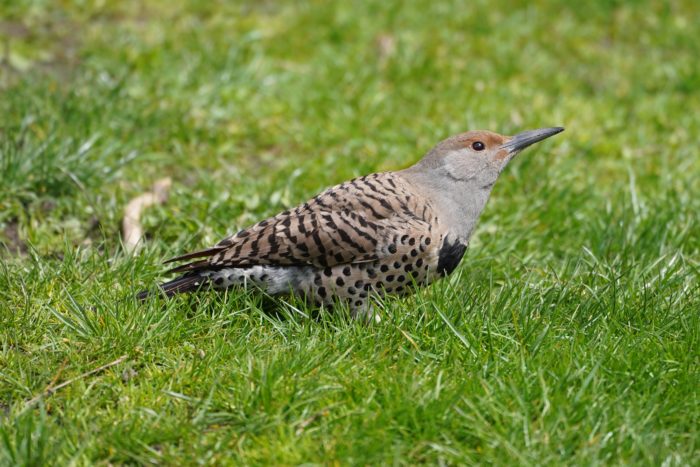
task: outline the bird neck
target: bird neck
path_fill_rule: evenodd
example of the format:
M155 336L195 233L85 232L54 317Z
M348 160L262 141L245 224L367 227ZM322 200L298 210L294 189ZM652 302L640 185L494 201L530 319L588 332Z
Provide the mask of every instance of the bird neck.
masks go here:
M401 172L401 175L414 185L432 204L438 212L440 224L446 226L448 235L466 244L471 236L481 214L490 196L491 186L484 187L472 180L462 180L451 177L440 167L428 167L416 165Z

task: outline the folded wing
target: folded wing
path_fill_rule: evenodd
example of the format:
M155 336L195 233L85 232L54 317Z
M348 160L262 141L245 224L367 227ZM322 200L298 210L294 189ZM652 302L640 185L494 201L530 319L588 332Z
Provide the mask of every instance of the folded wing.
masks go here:
M401 250L409 248L400 240L408 236L429 234L431 227L429 222L431 211L429 205L417 210L409 192L396 180L392 179L394 174L385 173L359 178L331 188L295 209L283 212L223 240L212 248L174 258L168 262L203 258L175 268L171 272L180 272L260 265L309 265L317 267L327 267L341 264L373 261L391 255L402 254Z

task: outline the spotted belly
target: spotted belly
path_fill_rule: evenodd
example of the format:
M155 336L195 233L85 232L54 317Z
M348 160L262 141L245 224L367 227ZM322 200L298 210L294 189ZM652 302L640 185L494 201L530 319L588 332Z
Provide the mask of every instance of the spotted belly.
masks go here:
M411 292L415 286L427 285L439 278L451 273L459 263L466 249L466 245L445 240L439 243L439 248L417 248L379 260L317 268L310 266L282 266L260 265L244 268L229 268L203 273L214 288L222 289L237 286L247 287L252 286L264 290L271 295L286 295L292 293L311 299L316 305L331 305L338 301L346 301L354 315L371 307L370 298L388 295L404 295Z
M213 287L217 289L223 289L235 286L246 287L252 286L263 290L272 295L282 295L291 293L303 293L308 291L314 275L314 268L310 266L285 266L257 265L252 267L240 268L227 268L203 273Z

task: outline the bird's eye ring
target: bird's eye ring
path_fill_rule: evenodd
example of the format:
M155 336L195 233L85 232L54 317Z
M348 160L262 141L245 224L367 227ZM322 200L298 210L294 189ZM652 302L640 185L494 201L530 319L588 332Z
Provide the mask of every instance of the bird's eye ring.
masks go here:
M485 149L485 147L484 143L480 141L475 141L477 142L473 142L471 146L475 151L481 151Z

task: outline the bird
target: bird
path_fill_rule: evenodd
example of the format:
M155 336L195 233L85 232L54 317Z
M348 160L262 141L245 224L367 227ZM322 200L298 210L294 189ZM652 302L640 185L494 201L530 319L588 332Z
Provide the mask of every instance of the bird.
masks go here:
M145 290L136 296L141 301L154 294L171 297L177 294L212 288L254 287L271 296L298 295L318 306L331 308L338 303L344 303L354 319L378 319L375 302L388 295L402 296L451 274L461 262L480 216L500 175L511 160L526 147L564 131L562 126L525 131L510 137L483 130L464 132L441 141L413 165L402 170L375 173L350 180L327 189L304 203L263 220L228 237L211 247L169 259L165 263L186 262L168 270L180 276L161 284L155 291Z

